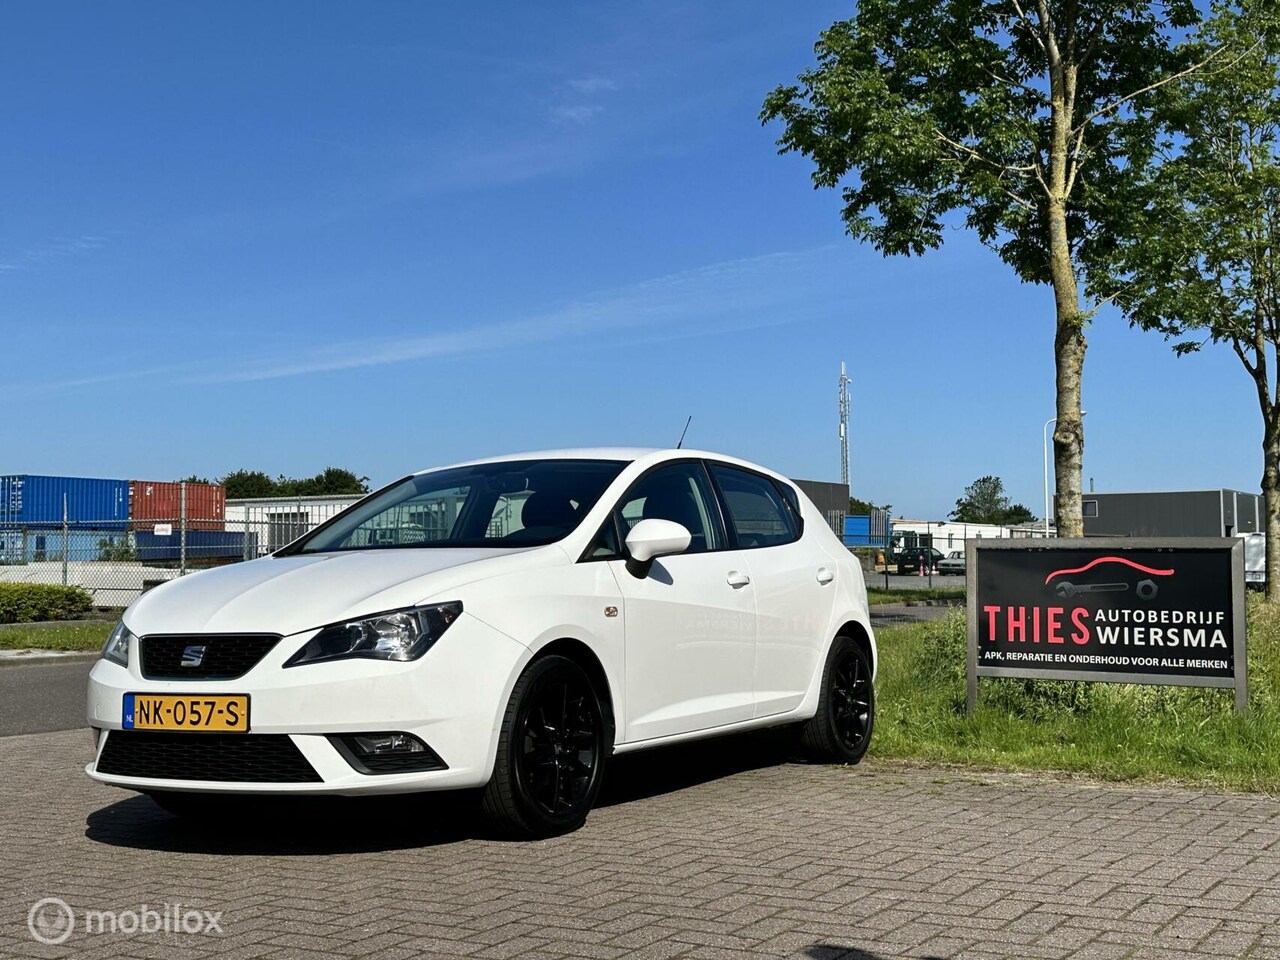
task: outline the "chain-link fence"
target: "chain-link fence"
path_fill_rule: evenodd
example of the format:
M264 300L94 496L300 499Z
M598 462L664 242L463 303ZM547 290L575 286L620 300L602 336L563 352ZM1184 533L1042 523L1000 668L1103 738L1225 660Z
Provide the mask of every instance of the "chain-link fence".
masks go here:
M90 593L96 607L124 608L146 590L187 573L256 558L275 551L324 522L360 498L293 498L227 502L225 516L214 519L190 516L124 522L80 520L54 524L0 523L0 581L80 586Z

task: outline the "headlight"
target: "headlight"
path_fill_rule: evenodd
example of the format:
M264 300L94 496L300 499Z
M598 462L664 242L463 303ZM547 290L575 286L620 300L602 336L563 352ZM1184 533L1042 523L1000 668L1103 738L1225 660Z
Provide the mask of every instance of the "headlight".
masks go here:
M134 637L121 621L115 627L105 643L101 656L105 659L125 667L129 665L129 652L130 642Z
M457 618L463 610L460 601L386 612L369 617L324 627L285 663L284 667L348 658L368 658L395 661L410 661L421 657Z

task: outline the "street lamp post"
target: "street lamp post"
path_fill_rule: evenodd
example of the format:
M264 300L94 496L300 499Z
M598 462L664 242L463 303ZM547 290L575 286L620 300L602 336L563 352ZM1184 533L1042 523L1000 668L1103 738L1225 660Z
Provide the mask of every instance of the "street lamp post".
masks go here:
M1042 432L1043 436L1044 490L1045 514L1044 513L1045 537L1049 536L1050 497L1049 492L1049 465L1047 435L1047 429L1049 425L1058 421L1057 417L1046 420ZM1081 411L1081 417L1087 416L1087 411Z

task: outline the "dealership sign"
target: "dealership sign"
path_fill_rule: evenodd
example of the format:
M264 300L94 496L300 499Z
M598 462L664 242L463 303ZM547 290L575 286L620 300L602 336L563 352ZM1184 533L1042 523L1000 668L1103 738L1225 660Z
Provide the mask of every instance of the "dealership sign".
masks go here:
M977 679L984 676L1234 687L1238 710L1246 705L1246 680L1243 545L1238 538L970 540L966 543L968 583L968 709L976 705Z

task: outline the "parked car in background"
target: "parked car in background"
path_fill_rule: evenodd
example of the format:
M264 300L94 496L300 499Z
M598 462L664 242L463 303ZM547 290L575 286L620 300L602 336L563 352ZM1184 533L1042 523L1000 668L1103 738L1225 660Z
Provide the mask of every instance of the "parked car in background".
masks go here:
M918 573L923 562L925 569L925 573L929 573L931 568L943 559L943 554L937 548L907 547L898 551L895 559L898 574L902 575Z
M954 550L949 552L946 556L937 562L937 572L941 575L959 575L964 576L966 572L966 564L964 551Z
M1257 590L1265 590L1266 580L1266 533L1247 533L1235 535L1244 540L1245 556L1245 580L1247 588Z
M376 794L475 788L489 817L512 835L545 836L581 826L598 794L610 755L755 728L794 726L804 750L817 760L856 764L867 750L873 728L876 655L861 567L798 487L779 474L734 458L685 450L596 449L530 454L424 471L380 490L270 556L184 577L148 591L126 610L89 677L88 715L96 749L86 771L94 780L146 793L168 811L226 822L220 799L237 794Z

